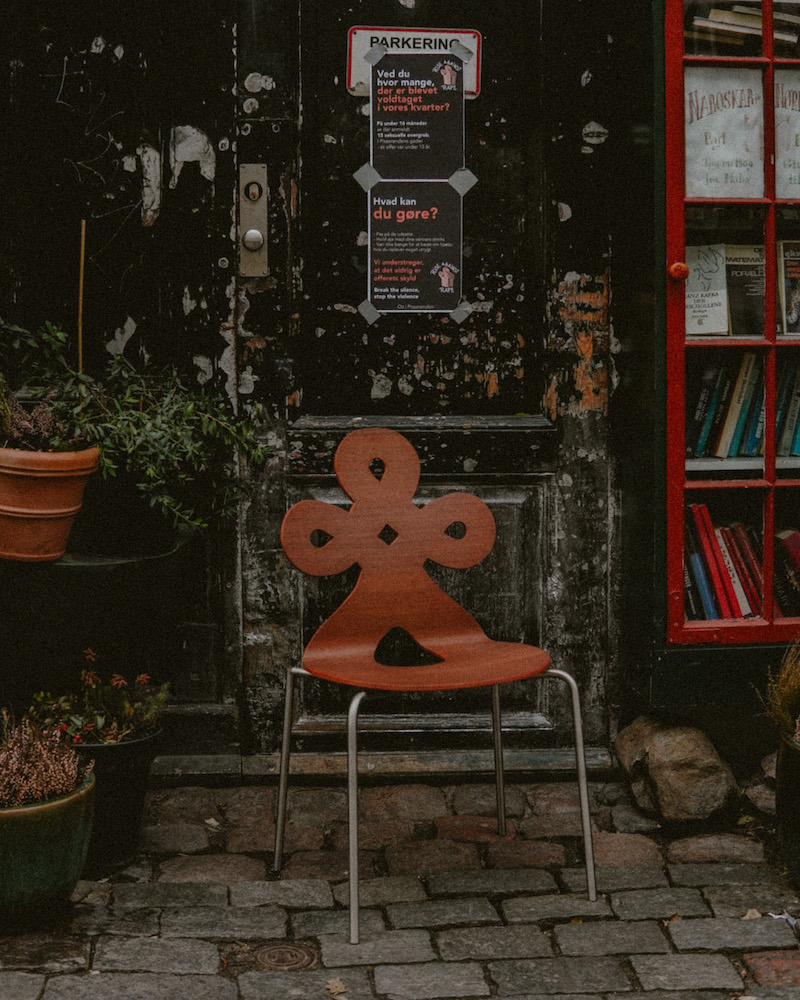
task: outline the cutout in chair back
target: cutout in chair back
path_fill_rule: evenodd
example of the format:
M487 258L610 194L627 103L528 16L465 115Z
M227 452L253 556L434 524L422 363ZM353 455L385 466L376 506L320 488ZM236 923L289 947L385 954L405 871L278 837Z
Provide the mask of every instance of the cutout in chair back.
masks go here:
M465 568L480 562L492 549L495 537L494 517L485 503L471 494L456 491L419 506L413 502L420 476L420 461L412 444L395 430L366 427L346 435L335 453L334 466L340 485L352 502L348 509L314 500L302 500L289 510L282 523L281 540L286 555L299 570L317 576L337 574L356 564L362 568L352 592L309 640L302 664L312 674L355 685L402 688L401 674L415 673L416 690L461 686L465 670L482 684L481 664L491 658L530 658L532 647L490 640L475 619L433 581L424 568L427 560L449 568ZM377 654L387 655L386 635L397 635L398 631L406 633L416 654L427 653L427 663L415 663L405 672L383 664ZM322 533L331 537L322 547L319 542Z
M387 632L379 642L375 650L374 657L377 663L384 666L400 668L431 665L442 662L443 658L419 645L416 641L406 630L399 627L394 627Z

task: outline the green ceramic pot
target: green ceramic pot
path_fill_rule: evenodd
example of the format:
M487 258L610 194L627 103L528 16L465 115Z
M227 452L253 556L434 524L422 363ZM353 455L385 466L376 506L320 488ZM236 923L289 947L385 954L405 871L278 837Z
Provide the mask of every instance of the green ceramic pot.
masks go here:
M92 826L95 780L91 772L76 791L44 802L0 809L0 925L16 930L52 922L65 907L80 877L87 851Z
M782 736L778 749L776 771L776 811L780 841L784 860L791 879L795 886L800 887L800 745L787 737Z

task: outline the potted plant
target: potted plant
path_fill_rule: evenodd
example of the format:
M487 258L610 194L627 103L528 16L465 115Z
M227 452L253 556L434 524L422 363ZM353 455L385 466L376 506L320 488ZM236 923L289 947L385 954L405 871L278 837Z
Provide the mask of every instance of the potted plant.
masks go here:
M80 757L60 734L45 735L33 721L26 718L14 726L7 711L3 711L0 721L0 855L2 862L0 873L0 925L17 930L56 917L67 902L80 876L86 855L91 831L95 781L91 763Z
M116 545L129 524L133 510L149 507L163 524L203 528L237 514L241 490L236 460L262 465L269 455L248 414L234 414L222 392L194 381L171 365L159 369L147 363L138 365L120 355L111 356L103 370L94 374L81 371L71 359L74 353L67 334L50 323L33 332L0 320L0 373L5 372L6 386L1 412L24 412L33 400L38 421L47 416L58 429L55 434L42 437L43 450L59 450L72 440L89 449L98 448L101 476L114 490L105 490L96 507L106 518L106 533ZM8 435L7 450L23 447Z
M24 561L52 561L63 556L71 528L81 504L85 486L90 475L98 468L101 453L63 414L57 415L49 397L26 409L17 393L11 391L0 365L0 558ZM50 326L42 332L42 353L48 355L61 338L60 332ZM17 338L3 340L7 352L21 346ZM4 337L15 332L12 327L3 331Z
M767 712L775 722L778 730L779 742L776 763L776 810L778 829L784 860L793 882L800 887L800 639L788 647L777 672L771 675L767 683L766 702Z
M75 750L84 760L93 760L96 779L95 820L87 857L87 868L93 871L101 871L127 863L135 853L143 814L150 769L155 756L164 708L168 700L169 684L153 685L148 674L140 674L131 682L116 672L104 681L96 670L97 654L90 648L84 651L86 663L76 690L57 696L42 691L35 696L28 715L44 732L69 738Z

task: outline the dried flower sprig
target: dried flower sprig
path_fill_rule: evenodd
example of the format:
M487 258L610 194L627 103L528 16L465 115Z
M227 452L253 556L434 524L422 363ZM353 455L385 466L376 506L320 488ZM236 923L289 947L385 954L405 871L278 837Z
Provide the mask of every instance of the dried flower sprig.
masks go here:
M15 726L7 711L2 710L2 742L0 746L0 807L12 807L44 801L74 791L93 768L93 761L86 764L58 732L47 737L28 717Z
M766 701L767 712L774 720L781 734L800 743L800 640L788 647L784 655L777 673L770 674L767 684Z

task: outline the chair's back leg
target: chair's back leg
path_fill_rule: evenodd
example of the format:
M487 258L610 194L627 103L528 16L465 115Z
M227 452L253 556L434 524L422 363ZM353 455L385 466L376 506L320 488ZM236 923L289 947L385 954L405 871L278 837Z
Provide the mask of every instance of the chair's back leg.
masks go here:
M574 679L569 673L550 667L541 677L558 677L568 685L571 695L577 772L580 801L587 882L588 897L590 901L595 901L597 896L588 790L579 690Z
M293 701L295 668L291 668L286 672L284 718L279 773L278 806L276 824L275 845L273 867L273 872L279 872L282 866L287 805L288 782L290 762L290 748L293 719ZM305 674L300 668L297 673Z
M492 710L494 745L494 759L496 794L498 835L506 836L506 813L503 762L502 735L502 725L500 703L499 685L492 685Z
M348 713L347 733L348 741L348 830L349 852L349 898L350 920L350 944L359 944L359 874L358 855L359 851L358 832L358 783L357 748L357 728L359 707L368 693L361 691L356 694L351 701Z

